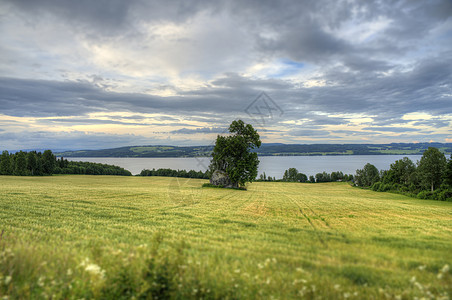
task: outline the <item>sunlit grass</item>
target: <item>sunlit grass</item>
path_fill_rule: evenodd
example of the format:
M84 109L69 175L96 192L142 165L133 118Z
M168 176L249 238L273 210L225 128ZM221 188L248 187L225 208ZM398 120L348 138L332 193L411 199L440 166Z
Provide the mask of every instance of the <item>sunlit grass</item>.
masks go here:
M200 188L206 180L150 177L82 176L54 176L50 177L0 177L0 231L4 231L0 241L0 295L15 298L112 298L149 297L153 295L186 298L296 298L302 296L309 298L379 298L446 297L452 293L452 279L448 265L452 267L452 203L412 199L404 196L353 188L343 183L310 184L265 182L251 184L247 191L224 189Z

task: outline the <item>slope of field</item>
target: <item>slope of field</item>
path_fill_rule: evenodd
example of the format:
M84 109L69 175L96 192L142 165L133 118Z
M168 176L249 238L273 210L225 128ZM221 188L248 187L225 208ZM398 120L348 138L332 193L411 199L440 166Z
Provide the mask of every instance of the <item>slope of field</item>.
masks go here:
M398 195L358 189L342 183L309 184L289 183L252 183L247 191L207 188L200 188L204 180L150 177L74 176L31 177L0 177L0 295L15 298L77 298L128 299L132 297L208 298L275 299L299 298L362 299L408 299L414 297L448 298L452 293L452 218L452 203L418 200Z

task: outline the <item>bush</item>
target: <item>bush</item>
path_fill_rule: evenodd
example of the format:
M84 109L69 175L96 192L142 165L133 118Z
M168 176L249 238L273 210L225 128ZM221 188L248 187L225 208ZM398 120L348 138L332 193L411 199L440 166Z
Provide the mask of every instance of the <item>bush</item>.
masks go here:
M430 191L424 190L422 191L417 194L417 198L422 199L432 199L433 193Z
M373 184L371 188L373 191L380 191L380 188L382 184L381 182L377 182Z
M437 200L444 201L451 201L452 203L452 189L447 189L449 190L444 190L439 192L438 195Z
M381 184L379 190L377 191L381 192L385 192L391 190L391 184Z

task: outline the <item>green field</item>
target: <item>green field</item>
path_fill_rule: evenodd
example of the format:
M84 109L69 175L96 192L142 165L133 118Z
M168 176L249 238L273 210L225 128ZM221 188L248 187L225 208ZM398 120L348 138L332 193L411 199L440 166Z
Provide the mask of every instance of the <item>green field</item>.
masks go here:
M205 180L152 177L75 176L27 177L0 176L0 299L73 299L187 298L272 299L311 298L336 299L411 299L415 297L431 299L449 299L452 295L452 275L448 266L452 266L452 203L414 199L399 195L352 188L344 183L304 184L297 183L263 182L250 184L247 191L201 187Z

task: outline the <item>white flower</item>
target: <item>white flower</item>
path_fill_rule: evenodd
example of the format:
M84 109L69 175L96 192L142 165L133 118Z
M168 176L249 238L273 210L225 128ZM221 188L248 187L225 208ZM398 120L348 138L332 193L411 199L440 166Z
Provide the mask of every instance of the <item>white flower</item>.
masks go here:
M340 288L340 286L341 285L338 284L334 285L334 289L337 290L341 289Z
M88 264L85 268L85 272L86 271L94 275L97 275L101 277L102 279L105 275L105 271L100 268L100 266L90 263L92 264Z
M67 271L67 275L70 276L73 274L72 270L69 268Z
M5 285L7 285L11 282L12 278L11 276L6 276L4 281Z
M43 287L44 285L45 276L40 276L37 283L39 285L37 286Z
M84 267L89 264L89 258L85 258L80 264L79 266Z
M422 291L423 290L423 286L418 282L415 282L414 284L418 289Z
M448 264L446 264L446 266L445 264L441 270L442 273L447 273L448 272L450 268Z

